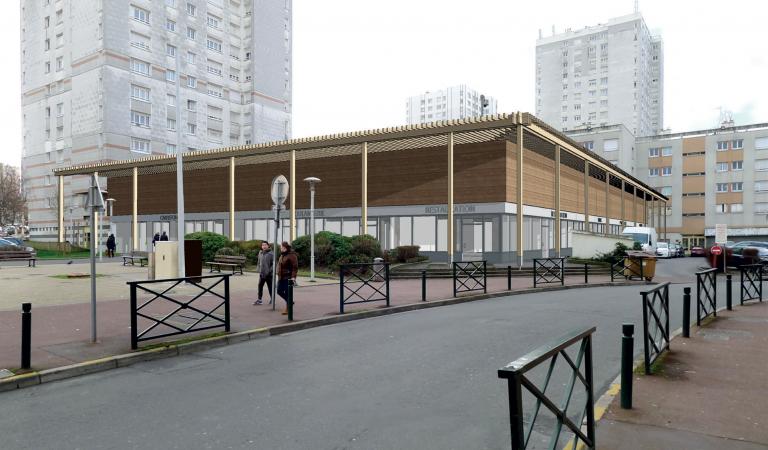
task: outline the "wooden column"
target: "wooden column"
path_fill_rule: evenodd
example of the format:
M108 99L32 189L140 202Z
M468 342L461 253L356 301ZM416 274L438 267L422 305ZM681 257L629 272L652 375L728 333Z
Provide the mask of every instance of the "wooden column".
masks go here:
M620 222L623 222L622 226L626 224L625 203L625 191L626 187L625 182L622 178L621 183L621 194L620 205L621 211Z
M516 164L516 218L517 252L519 259L519 267L522 269L524 253L523 245L524 237L524 232L523 189L523 168L524 162L523 158L524 150L524 128L522 124L518 124L516 130L517 157ZM518 114L518 123L521 121L521 116Z
M362 143L361 156L361 208L361 227L360 234L362 235L367 234L367 211L368 203L367 198L368 170L368 149L367 142Z
M589 179L590 181L589 170L590 166L588 161L585 160L584 163L584 231L591 231L590 227L589 214Z
M235 157L230 157L229 172L229 236L230 240L235 241L235 169L236 165L235 161Z
M58 188L57 197L58 209L57 213L58 227L58 242L62 245L65 241L64 211L64 176L58 176Z
M610 188L610 174L606 169L605 174L606 177L605 182L605 218L604 231L604 235L609 235L610 217L609 210Z
M447 229L447 249L449 260L452 264L454 261L454 182L454 137L452 132L448 134L448 142L447 146L448 154L448 197L447 214L448 218Z
M134 166L132 177L132 226L131 230L132 242L132 247L134 251L139 251L138 238L139 240L138 231L138 168Z
M290 221L289 225L290 233L290 242L292 243L296 239L297 235L296 210L295 196L296 192L296 151L291 149L290 158L289 197L290 197Z
M554 239L558 257L561 257L562 242L561 241L561 179L560 181L561 150L560 145L555 145L555 169L554 173L555 179L555 215L555 234Z
M638 218L637 209L637 186L633 185L633 204L632 202L633 216L632 214L634 225L637 226L639 222Z

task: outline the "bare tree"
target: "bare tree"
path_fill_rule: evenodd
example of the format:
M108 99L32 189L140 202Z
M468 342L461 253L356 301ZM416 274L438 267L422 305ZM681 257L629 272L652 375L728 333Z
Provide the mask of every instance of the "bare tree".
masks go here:
M20 175L16 169L9 165L0 164L0 225L17 224L24 221L27 209L25 196L22 190L22 185Z

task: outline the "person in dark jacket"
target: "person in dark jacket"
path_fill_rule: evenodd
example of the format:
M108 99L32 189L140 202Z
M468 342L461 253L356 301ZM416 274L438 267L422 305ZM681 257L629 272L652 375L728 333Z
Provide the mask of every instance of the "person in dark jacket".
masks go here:
M160 240L160 233L158 232L159 233L155 233L152 240L152 243L153 249L156 243L156 242Z
M290 284L295 283L298 270L298 261L297 254L292 249L291 245L287 242L283 242L281 245L281 254L277 264L278 286L277 292L286 302L286 308L280 313L287 316L288 293Z
M252 304L257 305L262 304L263 294L263 288L266 283L270 297L272 300L272 283L273 271L274 255L271 250L270 246L268 242L262 242L260 251L257 260L257 269L259 274L258 293L258 299Z
M166 232L164 231L163 231L161 236L160 237L160 241L169 241L169 238Z
M107 251L107 257L115 257L116 242L114 234L110 234L108 238L106 243Z

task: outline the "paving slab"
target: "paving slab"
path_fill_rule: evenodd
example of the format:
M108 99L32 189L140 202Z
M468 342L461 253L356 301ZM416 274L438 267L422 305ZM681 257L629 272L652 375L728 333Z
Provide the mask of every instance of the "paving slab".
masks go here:
M690 340L678 336L671 341L671 350L664 358L660 373L649 376L636 376L634 380L633 410L622 410L616 397L599 424L598 435L601 448L631 449L672 448L678 449L719 448L768 448L768 301L735 306L733 311L720 311L717 318L702 328L693 328Z

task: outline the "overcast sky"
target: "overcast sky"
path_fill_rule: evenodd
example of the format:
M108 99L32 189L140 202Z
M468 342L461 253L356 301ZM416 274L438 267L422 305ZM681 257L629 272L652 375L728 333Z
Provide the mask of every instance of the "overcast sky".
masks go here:
M534 72L535 44L539 30L550 36L553 24L558 32L606 22L609 18L633 12L633 0L570 1L544 0L525 2L518 0L294 0L293 137L297 137L390 126L406 123L406 97L452 85L464 83L498 99L500 112L534 111ZM720 106L734 113L737 124L768 122L768 25L768 3L757 0L712 1L640 0L640 10L652 32L663 36L665 48L664 125L677 131L716 127ZM19 9L9 8L0 18L0 39L6 70L0 71L0 85L4 86L0 125L3 144L0 148L0 162L19 164L21 152Z

